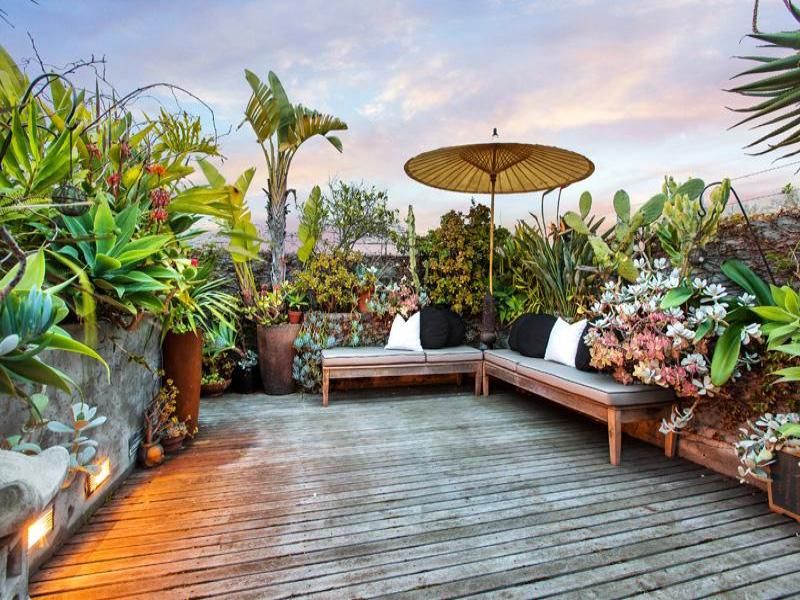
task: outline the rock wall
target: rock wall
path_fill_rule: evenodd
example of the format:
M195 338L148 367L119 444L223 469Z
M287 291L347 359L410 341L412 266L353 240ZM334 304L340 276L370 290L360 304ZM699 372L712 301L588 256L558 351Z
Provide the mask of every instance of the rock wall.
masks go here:
M54 500L54 530L41 545L31 549L29 555L32 570L38 568L72 532L82 524L116 486L125 479L134 466L136 446L141 431L144 406L158 389L159 381L156 372L161 364L159 327L152 321L145 320L135 331L128 332L105 324L99 324L97 352L107 361L111 370L110 382L103 365L86 357L64 352L52 353L46 358L48 363L64 372L76 382L87 404L98 407L97 414L108 417L107 422L91 431L91 437L98 442L98 458L110 458L111 475L93 494L87 496L85 475L79 474L68 488L62 490ZM76 392L71 396L60 391L48 390L50 403L44 414L45 418L68 423L71 417L71 405L82 400ZM5 415L0 423L0 433L7 435L17 433L27 417L27 411L18 401L8 397L0 397ZM69 441L67 435L41 431L38 440L43 448ZM82 329L78 326L68 326L69 333L76 339L82 339Z

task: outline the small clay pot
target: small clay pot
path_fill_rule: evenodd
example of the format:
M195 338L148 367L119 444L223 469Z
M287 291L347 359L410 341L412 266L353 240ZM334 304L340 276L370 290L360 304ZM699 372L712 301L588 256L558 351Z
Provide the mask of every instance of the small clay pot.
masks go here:
M295 325L301 323L303 319L303 312L298 310L288 310L288 320L289 324L293 324Z
M227 379L223 381L201 385L201 395L205 397L217 397L222 395L227 390L231 383L231 379Z
M162 446L165 453L170 454L175 453L183 447L184 440L186 436L182 435L177 437L164 437L160 442Z
M374 292L374 288L371 287L361 291L358 298L358 311L362 313L369 313L368 304Z
M138 456L139 462L143 467L151 468L164 463L165 453L163 446L158 442L152 442L150 443L143 443L138 450Z

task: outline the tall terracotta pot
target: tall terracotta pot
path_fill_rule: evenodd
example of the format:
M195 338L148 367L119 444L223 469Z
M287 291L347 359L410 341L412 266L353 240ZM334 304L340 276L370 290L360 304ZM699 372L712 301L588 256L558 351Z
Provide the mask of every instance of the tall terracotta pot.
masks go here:
M302 326L294 324L284 324L267 327L258 326L257 333L259 364L264 391L270 395L283 395L292 393L294 389L294 381L292 377L292 365L295 354L294 341Z
M185 421L189 432L194 432L198 422L201 387L202 365L202 335L198 332L183 333L179 334L170 332L166 335L163 345L163 368L165 372L165 378L172 379L179 392L176 402L176 415L180 420Z

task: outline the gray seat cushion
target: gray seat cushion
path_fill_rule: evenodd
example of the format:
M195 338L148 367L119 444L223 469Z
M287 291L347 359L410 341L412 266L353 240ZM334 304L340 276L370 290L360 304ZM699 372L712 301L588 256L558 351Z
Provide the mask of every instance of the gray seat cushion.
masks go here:
M387 350L382 347L340 347L322 350L323 366L357 366L380 365L415 364L425 363L425 353L417 351L393 350Z
M515 371L519 374L585 397L609 406L627 406L647 404L667 404L675 399L671 390L657 386L651 386L639 384L625 385L614 380L609 374L581 371L572 367L538 358L530 358L519 355Z
M523 356L517 352L507 349L500 349L498 350L488 350L484 351L484 360L489 363L514 371L516 370L516 365Z
M484 353L480 350L469 346L457 346L448 348L434 349L426 349L425 352L427 363L437 363L466 361L481 361Z

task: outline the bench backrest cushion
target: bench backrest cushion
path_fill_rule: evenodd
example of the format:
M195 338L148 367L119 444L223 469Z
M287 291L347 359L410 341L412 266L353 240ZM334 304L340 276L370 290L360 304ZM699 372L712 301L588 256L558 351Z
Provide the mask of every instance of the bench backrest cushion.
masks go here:
M551 331L556 321L556 317L544 314L527 313L519 317L512 326L509 337L509 348L525 356L539 358L544 358Z

